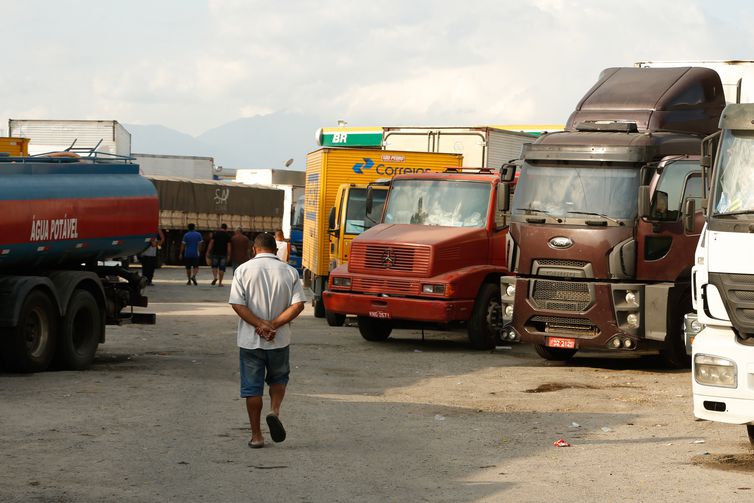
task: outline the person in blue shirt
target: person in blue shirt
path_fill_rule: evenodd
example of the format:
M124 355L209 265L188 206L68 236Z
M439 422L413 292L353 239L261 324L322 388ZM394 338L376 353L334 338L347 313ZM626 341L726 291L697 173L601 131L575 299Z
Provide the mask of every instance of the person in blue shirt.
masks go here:
M203 238L201 234L195 230L195 224L191 223L188 226L188 230L183 236L179 254L179 260L183 260L185 265L187 277L187 285L197 285L196 276L198 272L203 242Z

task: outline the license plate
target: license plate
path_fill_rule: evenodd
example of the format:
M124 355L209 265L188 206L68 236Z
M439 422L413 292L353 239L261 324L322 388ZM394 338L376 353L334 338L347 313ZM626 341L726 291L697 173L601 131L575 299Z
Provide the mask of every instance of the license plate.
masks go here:
M548 337L546 345L549 347L558 348L568 349L572 349L576 348L576 343L575 339L554 337Z
M387 312L377 311L369 311L369 316L373 318L378 318L387 319L391 318L391 313Z

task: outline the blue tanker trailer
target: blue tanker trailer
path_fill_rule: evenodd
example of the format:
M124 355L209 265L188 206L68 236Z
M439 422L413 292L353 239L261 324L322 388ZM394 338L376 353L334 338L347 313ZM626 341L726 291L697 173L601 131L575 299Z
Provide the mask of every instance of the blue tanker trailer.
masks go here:
M81 369L91 365L99 343L105 340L105 324L118 324L128 321L138 323L154 323L154 315L132 313L132 306L147 307L147 298L142 295L144 282L140 275L122 267L104 266L102 262L112 258L134 255L144 250L157 231L159 206L156 190L148 180L139 175L137 165L121 160L90 160L71 155L43 157L0 157L0 218L4 232L0 236L0 358L5 369L23 372L43 371L55 360L60 368Z

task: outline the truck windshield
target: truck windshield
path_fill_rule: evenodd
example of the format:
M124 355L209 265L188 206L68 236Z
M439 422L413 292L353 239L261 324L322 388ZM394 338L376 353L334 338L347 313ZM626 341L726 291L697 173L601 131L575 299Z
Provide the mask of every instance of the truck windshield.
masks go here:
M583 218L590 215L617 220L634 219L637 214L638 189L640 184L640 170L626 167L617 167L609 163L581 164L533 164L525 163L518 181L512 206L514 215L545 214L552 217L565 218Z
M292 217L292 228L303 229L304 221L304 208L305 196L301 195L297 200L294 206Z
M486 226L491 187L490 183L478 182L463 182L447 180L398 180L393 182L385 212L384 223L399 224L414 224L455 227L482 227Z
M357 188L353 188L349 190L346 213L345 232L349 234L359 234L370 228L378 223L382 212L387 192L387 190L373 190L372 201L373 199L372 210L368 216L366 213L366 189Z
M713 207L713 215L754 213L754 132L748 132L726 130L723 135L719 151L719 159L715 171L715 199Z

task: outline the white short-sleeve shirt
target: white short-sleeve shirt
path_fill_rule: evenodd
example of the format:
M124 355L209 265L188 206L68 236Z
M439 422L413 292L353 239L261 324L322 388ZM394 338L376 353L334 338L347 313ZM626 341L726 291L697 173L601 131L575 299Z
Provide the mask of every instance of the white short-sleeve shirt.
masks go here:
M248 306L254 315L264 320L273 320L294 303L305 302L305 295L296 270L278 259L276 255L271 253L259 253L252 259L244 263L235 270L228 303ZM279 327L273 340L269 342L257 334L255 327L239 319L237 342L239 347L247 349L276 349L288 346L291 340L291 329L289 324Z

